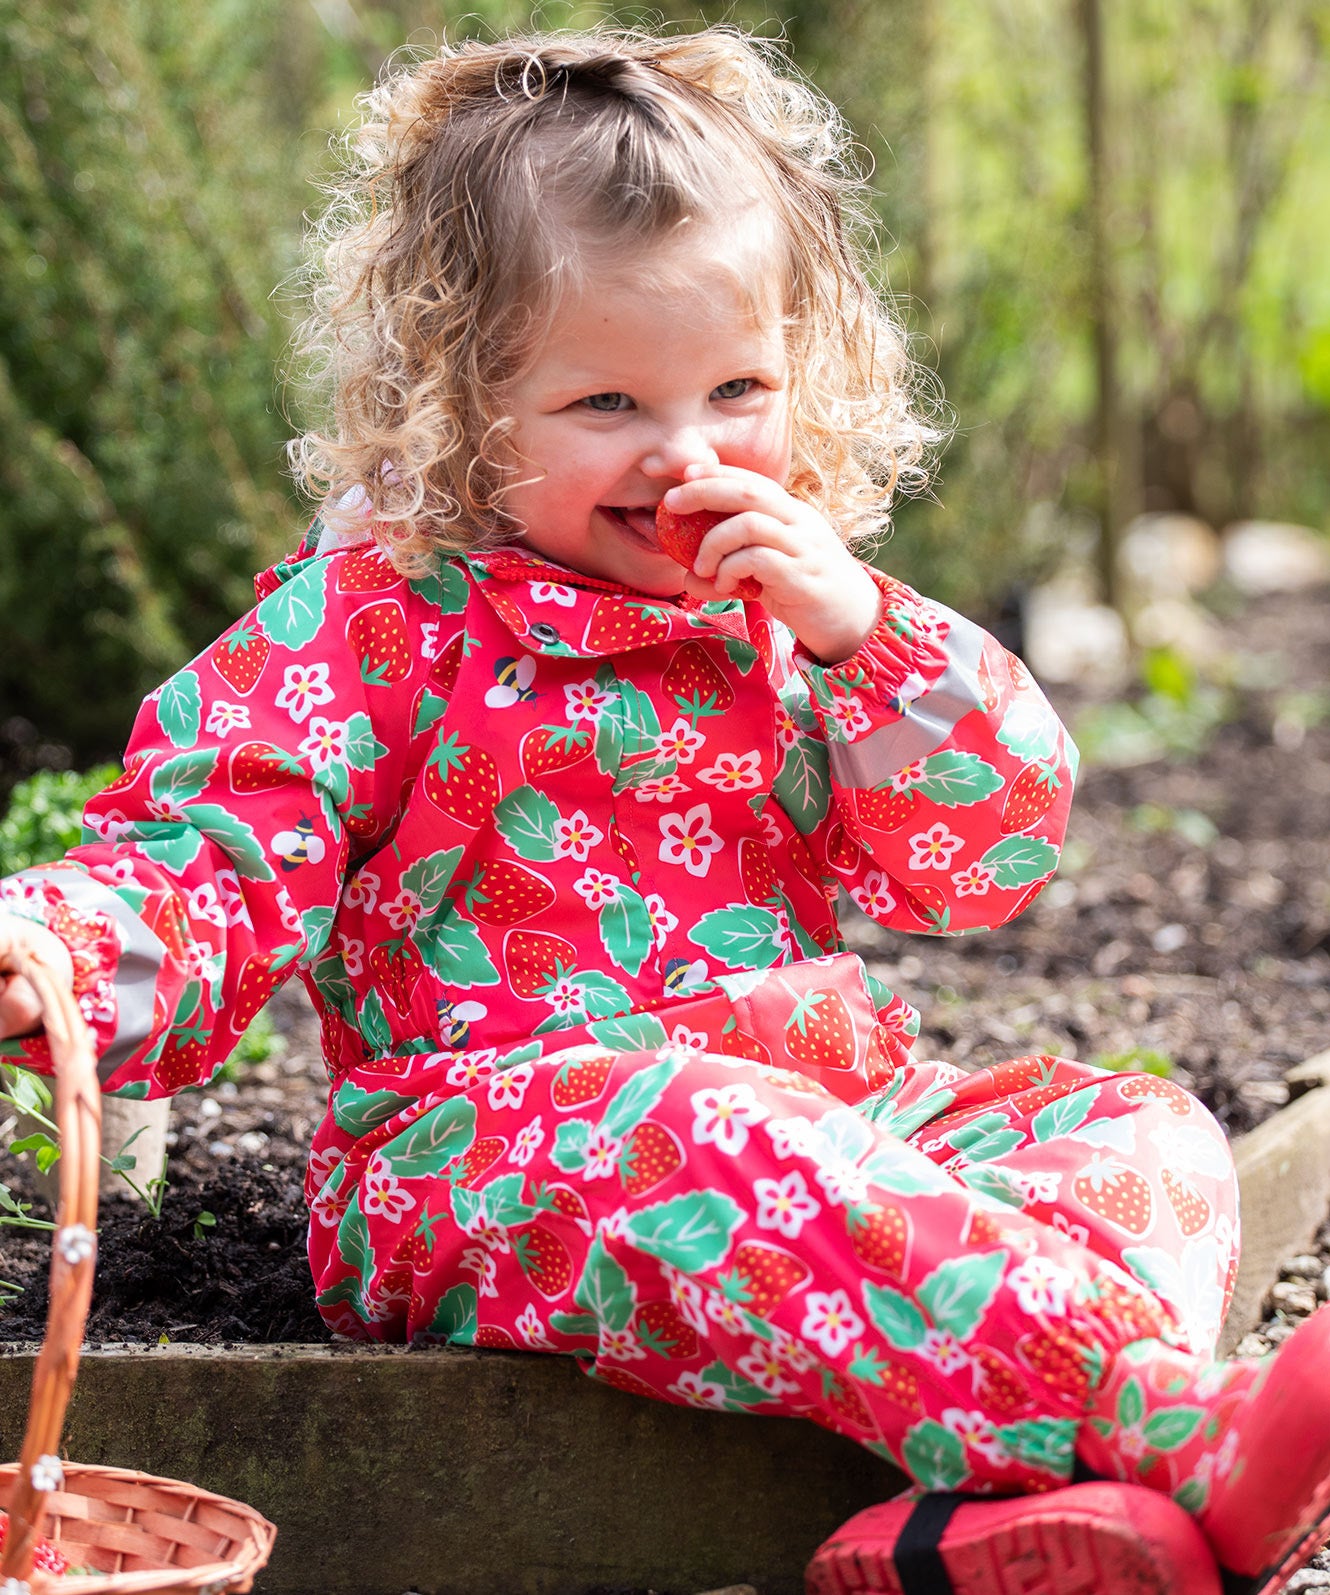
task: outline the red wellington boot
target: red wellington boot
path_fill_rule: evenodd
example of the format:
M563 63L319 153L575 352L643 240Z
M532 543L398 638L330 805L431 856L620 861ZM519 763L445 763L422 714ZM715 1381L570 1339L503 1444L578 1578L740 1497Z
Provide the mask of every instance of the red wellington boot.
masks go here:
M856 1595L870 1591L890 1595L1220 1595L1221 1581L1214 1557L1192 1516L1165 1496L1141 1486L1101 1482L1071 1485L1042 1494L1000 1499L915 1492L859 1513L818 1549L806 1573L807 1595Z

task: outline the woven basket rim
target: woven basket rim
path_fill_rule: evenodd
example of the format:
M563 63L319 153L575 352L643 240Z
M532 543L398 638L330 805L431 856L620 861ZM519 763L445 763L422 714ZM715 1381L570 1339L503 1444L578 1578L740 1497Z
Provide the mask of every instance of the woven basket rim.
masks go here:
M69 991L36 956L19 952L5 967L27 977L39 996L56 1071L56 1117L62 1145L59 1204L52 1239L51 1293L45 1336L36 1360L26 1434L19 1461L0 1464L0 1491L13 1535L0 1555L0 1576L15 1578L35 1595L210 1595L250 1590L254 1574L268 1561L277 1528L251 1506L192 1484L131 1469L60 1460L60 1480L51 1490L51 1464L60 1451L64 1417L82 1345L94 1269L100 1126L100 1095L92 1039ZM126 1552L96 1543L98 1531L123 1540L126 1528L139 1528L138 1511L151 1512L159 1524L195 1522L194 1511L202 1506L218 1524L199 1524L193 1535L228 1539L232 1557L190 1565L165 1559L160 1566L69 1577L45 1574L31 1567L32 1546L48 1512L56 1524L50 1541L58 1546L65 1517L90 1527L85 1539L70 1538L75 1566L101 1550L114 1559ZM61 1513L58 1500L106 1503L91 1486L99 1482L115 1486L119 1499L112 1512ZM144 1560L168 1541L144 1526Z

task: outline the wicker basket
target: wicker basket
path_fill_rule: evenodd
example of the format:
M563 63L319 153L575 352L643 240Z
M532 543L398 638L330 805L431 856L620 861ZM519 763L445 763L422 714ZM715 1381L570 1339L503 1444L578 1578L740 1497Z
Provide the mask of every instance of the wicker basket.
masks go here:
M248 1591L270 1553L276 1528L250 1507L187 1484L128 1470L60 1462L58 1456L65 1412L74 1380L92 1290L100 1144L100 1097L90 1036L68 991L35 956L15 956L10 967L30 980L41 1002L56 1070L56 1115L61 1135L60 1198L54 1234L47 1332L36 1361L27 1429L19 1463L0 1467L0 1505L10 1516L0 1567L0 1595L147 1595L208 1595ZM31 1570L37 1541L42 1534L74 1565L96 1570L88 1575L58 1577Z

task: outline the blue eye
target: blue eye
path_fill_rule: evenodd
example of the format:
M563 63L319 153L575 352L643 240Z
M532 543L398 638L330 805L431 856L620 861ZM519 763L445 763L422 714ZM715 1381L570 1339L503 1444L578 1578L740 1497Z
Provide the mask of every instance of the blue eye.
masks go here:
M630 402L625 394L618 392L606 392L587 396L582 402L590 409L598 413L615 413L629 406Z
M743 379L733 379L722 384L713 390L712 397L723 399L734 399L742 397L748 393L754 385L754 379L745 378Z

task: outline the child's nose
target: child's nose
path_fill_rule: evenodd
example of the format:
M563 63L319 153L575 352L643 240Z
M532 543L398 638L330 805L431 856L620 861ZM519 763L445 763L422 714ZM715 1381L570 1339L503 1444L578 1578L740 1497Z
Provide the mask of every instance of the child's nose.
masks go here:
M719 465L719 457L704 431L699 428L682 428L662 432L654 439L641 460L641 470L647 477L683 479L687 467L694 464Z

